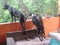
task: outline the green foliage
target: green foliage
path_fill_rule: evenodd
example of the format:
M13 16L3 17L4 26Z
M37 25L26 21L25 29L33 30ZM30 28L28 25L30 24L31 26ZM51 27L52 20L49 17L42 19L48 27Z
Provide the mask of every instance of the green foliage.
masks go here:
M48 13L52 16L56 15L57 13L58 4L57 6L58 1L57 3L58 0L23 0L23 2L27 8L30 13L40 13L42 17L45 13ZM22 8L20 6L18 2L18 0L0 0L0 23L9 22L11 22L11 17L8 10L3 10L2 7L3 9L3 4L5 3L2 3L6 1L6 3L18 9L22 12ZM20 3L21 3L21 2L20 1Z

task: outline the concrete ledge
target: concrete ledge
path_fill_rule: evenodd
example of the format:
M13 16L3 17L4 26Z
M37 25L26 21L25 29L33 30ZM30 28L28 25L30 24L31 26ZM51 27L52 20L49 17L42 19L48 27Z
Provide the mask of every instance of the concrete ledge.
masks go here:
M14 39L11 37L7 38L6 39L7 45L16 45Z
M49 37L54 38L60 41L60 33L54 32L50 32L49 35Z

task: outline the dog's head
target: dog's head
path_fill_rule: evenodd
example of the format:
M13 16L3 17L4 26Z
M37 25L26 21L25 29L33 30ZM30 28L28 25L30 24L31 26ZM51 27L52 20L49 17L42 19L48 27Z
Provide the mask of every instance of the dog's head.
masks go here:
M9 8L9 5L5 4L4 3L3 8L5 10Z

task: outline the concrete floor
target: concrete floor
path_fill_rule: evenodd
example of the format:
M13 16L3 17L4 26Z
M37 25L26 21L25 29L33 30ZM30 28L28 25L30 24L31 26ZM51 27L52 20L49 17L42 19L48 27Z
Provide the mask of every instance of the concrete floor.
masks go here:
M39 38L34 38L36 39L31 39L27 41L23 40L24 41L18 41L17 40L16 45L49 45L50 40L51 39L47 38L42 41L39 40Z
M40 41L38 37L34 39L32 39L24 40L15 42L15 45L49 45L51 38L46 38L42 41ZM3 45L8 45L6 43L4 44L0 44ZM11 40L11 42L12 42L12 41Z

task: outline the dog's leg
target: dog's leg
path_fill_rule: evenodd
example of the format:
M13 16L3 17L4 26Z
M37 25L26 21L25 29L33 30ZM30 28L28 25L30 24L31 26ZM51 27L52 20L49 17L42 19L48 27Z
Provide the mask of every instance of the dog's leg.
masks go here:
M11 23L13 22L13 15L11 15L12 20Z
M25 31L25 22L23 22L23 25Z
M43 34L39 34L39 37L40 41L43 41Z
M21 27L22 25L23 30L25 30L25 22L21 22Z
M16 23L16 17L14 15L14 20Z
M20 22L21 25L23 29L22 32L24 32L24 35L26 35L25 28L25 24L22 22Z
M45 38L45 34L42 29L40 32L40 35L41 39L39 40L43 41Z
M40 29L40 27L37 27L37 31L36 29L37 33L38 37L39 37L40 41L43 41L43 35Z
M45 33L44 29L41 29L41 33L43 37L44 39L45 37Z
M45 35L45 31L43 34L44 39L45 37L46 39Z

